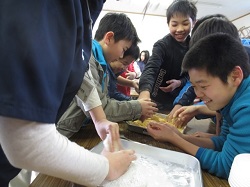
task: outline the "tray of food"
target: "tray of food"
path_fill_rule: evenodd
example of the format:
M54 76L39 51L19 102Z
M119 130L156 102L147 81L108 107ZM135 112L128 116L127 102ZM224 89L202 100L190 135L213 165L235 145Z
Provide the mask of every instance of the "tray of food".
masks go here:
M190 155L183 153L178 152L155 147L140 143L121 139L122 146L126 149L131 149L135 150L137 156L136 160L132 162L127 172L119 178L113 181L104 181L101 186L104 187L112 187L137 186L160 187L164 186L171 187L203 187L203 183L200 165L199 161L194 157ZM104 147L102 141L90 151L95 153L100 154Z
M168 115L163 114L159 113L156 113L150 118L145 119L143 122L140 120L130 121L126 121L126 122L128 125L128 130L139 133L148 135L147 130L148 129L146 129L149 122L153 121L166 123L167 122L169 124L174 125L174 124L177 119L178 118L174 118L170 120L168 119ZM178 128L178 130L182 133L183 133L185 128L184 127L182 128Z

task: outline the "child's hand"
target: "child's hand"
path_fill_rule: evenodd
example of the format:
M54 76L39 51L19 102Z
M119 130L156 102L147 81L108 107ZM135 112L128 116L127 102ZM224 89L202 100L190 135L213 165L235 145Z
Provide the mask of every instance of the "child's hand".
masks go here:
M186 106L182 107L176 111L173 115L174 118L178 118L177 124L176 125L177 127L184 126L194 117L198 114L197 107L194 105L190 106Z
M139 82L137 81L133 81L133 87L138 94L139 92Z
M182 81L173 79L165 82L169 85L165 87L158 87L164 92L171 92L177 88L181 85L181 82Z
M175 105L173 109L171 111L167 116L169 118L167 118L169 122L170 122L174 121L174 125L178 128L182 128L187 125L187 123L190 121L185 121L184 119L184 121L180 118L179 118L177 113L175 112L177 111L183 106L178 104L176 105Z
M182 105L176 104L172 110L171 110L169 114L167 114L170 119L172 119L174 114L175 114L176 111L182 107ZM178 115L177 114L177 116L178 116Z
M142 109L142 116L145 116L143 117L148 118L155 114L158 110L156 106L157 106L153 101L152 103L150 99L138 99L139 103L140 102Z
M120 139L118 139L112 140L110 133L109 135L108 133L106 137L104 141L103 139L103 143L105 150L106 150L110 152L116 152L122 149Z
M123 149L121 144L119 131L119 127L117 123L112 122L105 119L104 120L98 121L95 125L98 135L100 136L102 140L106 139L105 142L106 145L108 149L108 151L112 152L117 151Z
M178 135L178 136L182 136L182 135L177 128L171 125L169 125L165 123L154 122L150 122L147 127L147 130L150 136L151 136L155 139L159 141L167 142L171 142L173 136Z
M204 138L210 138L217 135L209 133L203 132L198 131L190 135L192 136Z
M136 73L135 72L127 71L126 76L126 78L130 80L134 80L136 77Z
M132 161L136 159L135 151L131 150L124 150L112 153L105 150L103 150L102 155L103 155L108 159L109 163L109 172L106 178L106 180L114 180L118 178L126 172Z

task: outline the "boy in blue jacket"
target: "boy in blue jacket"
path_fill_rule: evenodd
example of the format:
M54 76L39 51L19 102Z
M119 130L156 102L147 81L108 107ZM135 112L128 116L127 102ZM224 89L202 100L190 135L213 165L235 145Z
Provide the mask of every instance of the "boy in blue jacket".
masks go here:
M207 106L210 110L219 111L223 118L220 135L209 138L200 138L188 135L182 134L174 127L167 125L169 124L152 123L148 125L148 131L151 136L158 140L172 143L181 149L197 158L200 162L202 168L219 177L228 178L232 163L235 156L242 153L250 153L250 148L248 144L250 135L249 121L250 105L250 67L248 61L248 56L242 44L237 40L227 34L221 33L216 33L205 37L192 46L184 58L182 68L189 73L191 83L194 88L196 94Z

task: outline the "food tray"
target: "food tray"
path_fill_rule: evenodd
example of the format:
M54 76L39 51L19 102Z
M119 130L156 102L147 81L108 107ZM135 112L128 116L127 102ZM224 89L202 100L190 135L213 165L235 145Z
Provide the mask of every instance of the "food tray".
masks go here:
M149 135L146 128L138 126L138 125L133 124L133 121L126 121L126 122L128 125L128 130L142 134Z
M142 134L148 135L148 133L146 127L139 126L134 123L134 121L126 121L126 122L128 125L128 130ZM159 113L154 114L162 118L166 118L167 116L167 115ZM184 133L185 128L184 130L183 128L182 133Z
M199 160L194 157L190 155L183 153L178 152L164 149L151 146L133 141L125 140L121 139L122 146L126 149L131 149L135 150L136 154L141 154L150 157L159 161L167 162L171 162L179 165L183 168L188 168L189 172L191 172L192 178L192 182L187 186L192 187L203 187L202 177L200 165ZM103 149L103 143L101 142L96 146L91 150L91 151L95 153L100 154Z

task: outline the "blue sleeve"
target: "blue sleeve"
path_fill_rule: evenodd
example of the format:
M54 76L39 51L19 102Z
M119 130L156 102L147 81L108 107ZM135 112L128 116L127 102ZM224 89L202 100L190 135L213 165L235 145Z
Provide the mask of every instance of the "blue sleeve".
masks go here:
M215 150L207 149L202 150L204 151L198 151L197 155L196 155L199 160L201 164L202 169L208 170L210 173L214 174L219 177L227 179L229 175L232 163L235 156L241 153L250 153L249 139L250 135L249 118L250 108L247 103L247 97L244 102L244 106L236 105L239 106L235 110L231 108L227 113L228 117L230 114L231 118L227 117L227 119L223 119L223 124L221 128L221 134L217 137L213 137L212 140L215 146Z
M205 148L200 147L197 152L195 156L199 161L200 159L200 158L205 149Z
M192 104L196 96L196 95L192 86L191 85L190 81L187 81L185 85L182 89L179 94L175 99L173 103L174 105L179 104L182 106L187 106Z
M215 151L211 149L199 148L196 155L195 155L198 160L200 161L201 167L203 170L207 170L208 172L217 176L223 178L227 179L228 178L231 166L226 162L224 161L226 160L221 159L221 153L219 152L215 152Z
M116 91L117 92L113 93L112 99L113 98L119 101L127 101L131 100L131 97L129 96L127 96L120 92Z
M115 99L119 101L127 101L131 100L131 97L127 96L124 94L118 91L117 86L117 76L119 75L115 75L110 66L108 66L109 81L108 88L108 93L109 97Z
M90 0L92 1L88 1L90 14L91 14L92 23L92 27L93 27L101 11L102 11L103 5L106 1L107 0ZM82 5L84 8L85 1L81 1L83 5ZM84 9L82 9L84 15L84 12L88 12Z
M224 158L226 154L222 150L226 139L226 135L228 131L228 126L224 125L224 127L222 127L220 136L216 136L211 138L212 142L213 141L215 148L214 150L211 149L199 148L195 156L200 161L202 169L208 170L210 173L214 174L219 177L226 178L228 178L231 165L229 166L225 159Z
M117 79L113 78L115 77L110 76L108 90L109 97L115 99L119 101L127 101L131 100L131 97L125 95L117 90Z
M221 127L221 131L219 136L214 136L210 139L213 141L215 148L216 151L221 151L225 142L227 138L227 134L229 133L229 127L226 121L224 119Z

